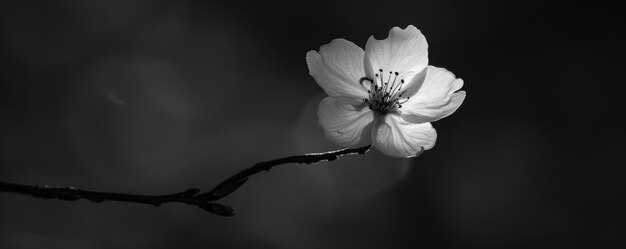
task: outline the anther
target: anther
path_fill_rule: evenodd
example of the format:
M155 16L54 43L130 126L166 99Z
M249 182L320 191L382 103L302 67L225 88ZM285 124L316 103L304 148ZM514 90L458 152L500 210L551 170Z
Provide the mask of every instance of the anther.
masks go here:
M400 72L396 71L390 71L387 79L386 80L382 74L384 71L381 67L378 71L373 79L367 78L374 86L368 90L369 99L364 99L364 104L368 105L368 108L377 112L384 113L397 110L402 107L402 106L409 98L401 100L403 92L402 89L404 83L405 83L404 79L398 80Z

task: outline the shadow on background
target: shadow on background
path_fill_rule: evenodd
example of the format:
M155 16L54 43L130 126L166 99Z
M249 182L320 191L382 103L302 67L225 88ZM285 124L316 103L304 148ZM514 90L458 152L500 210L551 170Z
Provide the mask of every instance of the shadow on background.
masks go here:
M213 3L201 1L178 3L160 1L41 1L0 2L0 60L2 67L0 138L0 180L32 184L71 185L92 190L158 194L194 187L209 188L226 177L255 162L293 154L336 149L323 136L316 119L316 108L324 93L309 75L304 54L341 36L363 47L371 34L382 40L392 26L416 25L428 38L430 64L447 68L465 81L466 101L456 114L435 123L439 136L436 147L414 160L393 159L374 151L366 155L315 166L284 167L255 177L223 202L236 206L240 213L234 218L221 218L191 207L173 204L155 208L131 204L47 201L9 194L0 194L0 248L169 248L180 247L243 248L547 248L608 248L625 244L625 148L620 104L625 39L618 7L609 5L524 3L412 1L403 3L314 1L305 3Z

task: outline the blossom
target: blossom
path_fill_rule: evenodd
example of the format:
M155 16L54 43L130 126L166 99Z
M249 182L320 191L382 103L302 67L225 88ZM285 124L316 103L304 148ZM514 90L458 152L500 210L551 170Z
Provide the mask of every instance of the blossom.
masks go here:
M463 81L445 69L428 65L428 45L425 38L417 28L411 25L404 29L397 27L391 29L387 38L380 41L371 36L364 49L345 39L336 39L321 47L318 51L308 51L306 58L310 74L329 97L321 101L318 111L319 122L327 138L339 146L355 148L371 144L386 155L398 157L413 157L435 146L437 134L431 123L447 116L456 111L465 99L466 93L458 90L463 86Z

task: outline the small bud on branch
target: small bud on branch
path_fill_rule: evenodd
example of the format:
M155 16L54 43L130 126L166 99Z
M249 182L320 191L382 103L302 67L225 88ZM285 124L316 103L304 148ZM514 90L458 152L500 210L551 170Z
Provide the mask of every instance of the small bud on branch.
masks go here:
M160 206L161 204L174 202L183 203L196 206L211 213L222 216L232 216L236 214L236 210L232 207L213 202L229 195L238 189L247 181L249 177L263 171L268 171L278 165L290 163L311 164L326 161L333 161L343 156L352 155L363 154L370 150L371 145L355 149L344 149L320 153L315 153L286 157L257 163L252 167L239 172L219 184L210 191L204 192L200 189L194 187L178 193L163 195L141 195L118 193L99 192L83 190L73 187L56 187L45 185L25 185L12 183L0 182L0 192L8 192L28 195L39 198L50 199L56 199L68 201L76 201L80 199L86 199L98 203L105 201L113 201L137 203L149 204L155 206Z

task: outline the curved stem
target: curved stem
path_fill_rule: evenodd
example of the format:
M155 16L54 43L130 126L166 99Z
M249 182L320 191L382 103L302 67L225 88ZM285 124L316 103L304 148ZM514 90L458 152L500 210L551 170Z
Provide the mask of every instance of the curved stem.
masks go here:
M231 207L216 203L209 202L201 200L198 195L202 190L193 188L178 193L163 195L140 195L119 193L99 192L78 189L74 187L56 187L45 185L26 185L11 183L0 182L0 192L10 192L23 194L46 199L56 199L70 201L75 201L81 199L86 199L98 203L105 201L113 201L137 203L148 204L155 206L159 206L164 203L173 202L183 203L197 206L207 211L224 216L231 216L235 214L235 210Z
M192 188L178 193L162 195L141 195L118 193L98 192L78 189L73 187L55 187L44 185L28 185L0 182L0 192L8 192L29 195L35 197L49 199L56 199L70 201L75 201L81 199L86 199L94 202L113 201L149 204L155 206L159 206L164 203L177 202L197 206L212 213L223 216L232 216L236 214L235 208L213 202L227 196L239 188L247 181L249 177L263 171L268 171L276 166L289 163L310 164L326 161L332 161L344 156L350 155L363 154L370 150L371 145L356 149L345 149L320 153L315 153L286 157L257 163L253 167L243 170L220 183L210 191L204 192L196 188Z

